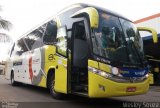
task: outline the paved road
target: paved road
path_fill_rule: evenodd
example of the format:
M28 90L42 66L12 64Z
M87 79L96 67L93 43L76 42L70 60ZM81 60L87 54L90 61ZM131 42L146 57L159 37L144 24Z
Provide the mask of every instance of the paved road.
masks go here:
M129 105L136 102L143 102L140 104L143 104L145 102L155 102L153 103L160 102L160 87L150 87L150 89L148 93L144 95L133 96L119 97L114 98L98 99L90 99L82 97L74 96L70 96L64 100L56 100L51 97L48 90L43 88L26 85L17 86L15 87L11 86L10 81L7 80L3 77L5 76L0 75L0 102L2 102L0 106L1 107L6 108L2 105L8 105L7 102L10 102L10 106L13 104L19 104L20 107L27 108L32 106L41 107L51 107L53 108L53 106L58 107L73 108L77 107L78 108L91 108L102 107L106 108L106 106L115 106L120 105L120 107L124 107L123 103L128 103L128 105ZM160 103L159 103L159 107L160 107Z

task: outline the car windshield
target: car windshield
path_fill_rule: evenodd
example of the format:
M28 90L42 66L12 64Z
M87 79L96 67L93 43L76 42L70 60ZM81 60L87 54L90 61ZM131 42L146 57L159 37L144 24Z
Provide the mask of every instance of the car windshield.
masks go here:
M92 33L92 37L93 49L94 54L98 55L104 58L110 59L112 61L119 62L132 63L137 64L141 63L140 55L143 55L143 44L138 32L136 28L130 21L108 14L104 12L99 12L99 25L97 29L93 29Z

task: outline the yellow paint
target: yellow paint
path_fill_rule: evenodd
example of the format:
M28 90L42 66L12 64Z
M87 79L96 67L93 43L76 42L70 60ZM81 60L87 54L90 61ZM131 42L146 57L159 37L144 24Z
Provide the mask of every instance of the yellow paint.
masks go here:
M106 72L111 73L111 66L103 63L99 63L99 69Z
M43 48L45 52L44 51L45 55L44 53L45 59L45 60L41 62L44 62L44 71L43 69L44 73L45 71L46 77L51 66L53 67L53 65L55 69L55 62L54 61L56 60L48 60L49 53L50 54L51 54L55 53L56 49L55 47L50 45L47 45L42 47ZM43 87L47 87L46 84L47 80L48 79L43 76L41 81L39 85L39 86Z
M155 29L146 27L138 27L136 28L140 31L147 31L151 33L152 33L153 41L154 43L158 43L158 38L157 31Z
M155 67L154 69L154 73L155 72L159 73L160 72L159 67Z
M152 73L149 73L149 84L154 84L154 80L153 75Z
M82 9L73 14L71 17L75 17L84 13L87 13L89 15L90 25L92 28L98 28L99 19L99 15L97 10L95 8L91 7L87 7L87 8Z
M39 85L37 86L44 87L46 88L46 78L43 76L41 81Z
M108 79L102 77L91 72L89 72L89 76L88 78L89 82L88 86L89 92L88 90L89 97L101 98L104 97L121 96L133 95L142 94L147 92L149 88L149 78L143 82L139 83L120 83L112 81ZM126 88L129 87L136 87L136 92L126 92ZM104 86L105 90L105 91L102 90L98 87L100 86Z
M61 57L55 56L57 65L58 65L58 69L56 69L55 76L55 91L62 93L68 94L67 93L67 59L65 59Z
M44 67L44 71L46 74L47 75L49 70L51 69L55 69L55 91L62 93L67 93L67 59L60 57L56 55L55 56L56 51L56 47L51 45L47 45L43 47L45 51L45 61L43 61L45 66ZM47 87L46 86L47 79L43 76L41 81L39 85L39 86L43 87ZM54 58L53 60L49 60L48 57L50 54L54 54ZM58 66L58 69L56 69L56 66Z
M98 62L97 61L89 60L88 61L88 66L93 67L97 69L100 68L98 66Z

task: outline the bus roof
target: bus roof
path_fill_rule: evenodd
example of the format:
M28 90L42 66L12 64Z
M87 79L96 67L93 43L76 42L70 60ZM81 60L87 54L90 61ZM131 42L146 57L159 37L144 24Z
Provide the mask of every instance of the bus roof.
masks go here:
M85 8L88 7L92 7L98 9L96 10L100 10L112 15L115 16L128 20L132 22L134 22L125 17L119 14L108 9L96 6L90 4L78 3L76 4L74 4L69 6L65 8L56 15L58 15L62 14L69 10L79 7Z
M79 3L79 5L81 5L83 7L93 7L97 9L97 10L101 10L109 14L122 18L130 21L132 22L134 22L130 20L122 15L119 14L115 12L108 9L96 6L88 4Z
M26 35L32 31L36 29L41 25L47 22L52 19L53 19L57 16L64 13L69 10L72 9L77 8L75 7L80 7L84 8L89 7L93 7L97 9L97 10L101 10L105 12L114 16L116 16L127 20L132 22L132 21L125 17L117 13L107 9L92 5L88 4L80 3L76 3L78 4L74 4L67 7L62 10L56 14L54 15L56 16L53 16L44 21L40 24L39 24L36 26L32 28L32 29L25 33L17 39L23 38L25 35Z

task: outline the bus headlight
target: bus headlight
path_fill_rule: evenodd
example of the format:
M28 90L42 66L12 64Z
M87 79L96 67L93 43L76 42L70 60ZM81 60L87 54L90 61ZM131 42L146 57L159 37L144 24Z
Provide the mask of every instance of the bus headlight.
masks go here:
M130 78L132 77L123 77L120 73L119 75L119 70L116 68L112 68L112 73L105 72L101 70L91 67L88 67L88 69L89 71L94 73L105 78L109 79L113 81L124 83L127 83L125 82L130 83L134 83L132 82L131 82ZM148 74L144 75L146 76L140 77L135 78L135 81L133 82L141 82L148 78L150 76Z
M103 77L108 78L112 77L112 75L106 72L96 69L97 68L88 67L89 71L90 71Z
M107 78L111 77L111 75L106 72L100 71L98 73L99 75L104 77Z
M103 77L107 78L111 77L111 74L108 73L95 68L89 67L88 66L88 70Z
M119 71L118 68L114 67L112 67L112 71L113 75L119 75Z
M149 74L146 74L145 77L148 78L149 76Z

